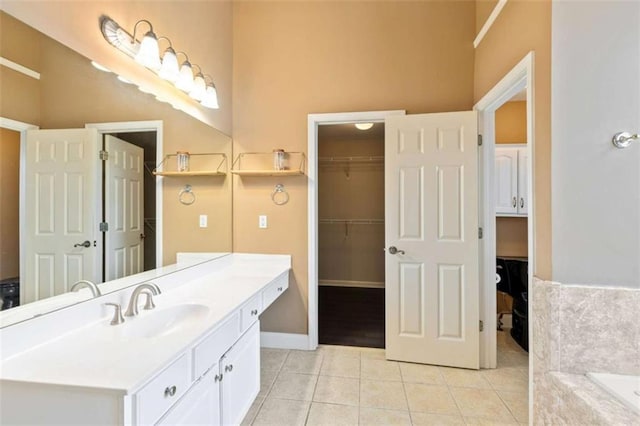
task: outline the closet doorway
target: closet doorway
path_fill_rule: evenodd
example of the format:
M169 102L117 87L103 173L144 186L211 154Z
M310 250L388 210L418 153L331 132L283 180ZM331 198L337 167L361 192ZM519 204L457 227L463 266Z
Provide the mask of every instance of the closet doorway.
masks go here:
M385 342L385 238L384 215L385 204L384 191L384 144L385 136L384 123L365 122L326 125L318 127L318 325L319 343L324 344L384 348Z

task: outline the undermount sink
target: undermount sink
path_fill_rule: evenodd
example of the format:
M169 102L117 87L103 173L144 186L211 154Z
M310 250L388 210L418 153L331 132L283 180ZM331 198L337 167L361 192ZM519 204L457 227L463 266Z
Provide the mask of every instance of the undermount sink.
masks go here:
M125 323L120 326L123 337L146 338L159 337L164 336L187 329L206 317L209 314L210 308L204 305L193 303L188 303L150 311L141 310L138 316L131 318L127 318Z

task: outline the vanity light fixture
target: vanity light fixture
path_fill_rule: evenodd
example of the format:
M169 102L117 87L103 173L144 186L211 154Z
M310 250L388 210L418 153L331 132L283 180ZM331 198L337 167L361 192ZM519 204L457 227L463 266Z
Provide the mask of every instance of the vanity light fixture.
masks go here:
M207 83L202 69L198 66L198 71L195 75L188 57L185 52L175 52L171 42L166 36L157 37L153 30L152 24L147 20L141 20L136 23L132 35L126 31L116 22L104 14L100 19L101 32L106 40L113 46L153 72L161 78L172 83L177 88L185 93L205 107L215 109L219 108L216 88L210 76L211 82ZM136 38L138 27L143 23L150 27L139 42ZM170 44L164 51L161 57L159 42L164 39ZM181 53L186 59L181 63L177 60Z
M374 124L375 123L355 123L355 127L360 130L368 130L372 128Z

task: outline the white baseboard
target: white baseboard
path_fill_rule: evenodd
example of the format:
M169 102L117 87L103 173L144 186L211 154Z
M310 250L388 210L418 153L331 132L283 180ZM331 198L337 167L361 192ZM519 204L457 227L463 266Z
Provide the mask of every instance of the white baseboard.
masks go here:
M270 348L288 349L309 350L309 336L304 334L283 333L269 332L261 332L260 339L261 347Z

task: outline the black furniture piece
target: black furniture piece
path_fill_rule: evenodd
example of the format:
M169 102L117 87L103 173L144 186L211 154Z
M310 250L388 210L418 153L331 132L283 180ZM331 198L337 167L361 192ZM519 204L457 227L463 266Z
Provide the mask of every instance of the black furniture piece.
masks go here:
M528 260L502 258L496 258L497 269L497 273L501 275L501 281L498 285L497 290L505 292L511 295L513 299L511 337L526 351L528 351Z
M0 281L0 297L2 301L2 305L0 310L5 310L19 305L19 278L8 278Z

